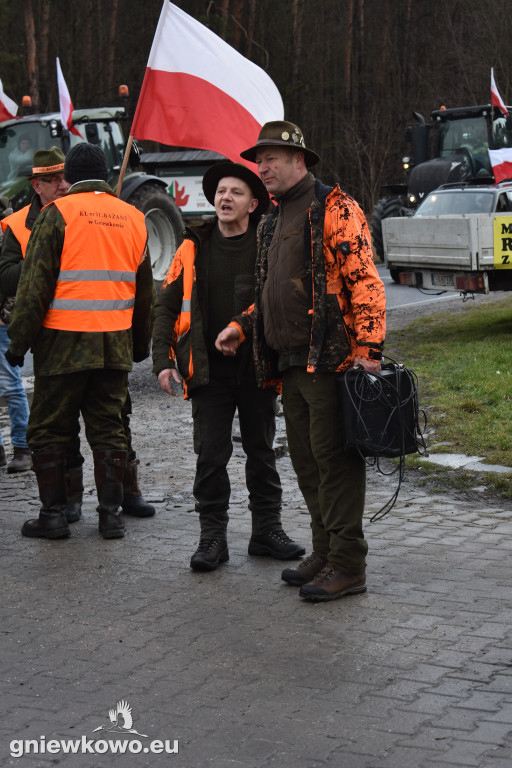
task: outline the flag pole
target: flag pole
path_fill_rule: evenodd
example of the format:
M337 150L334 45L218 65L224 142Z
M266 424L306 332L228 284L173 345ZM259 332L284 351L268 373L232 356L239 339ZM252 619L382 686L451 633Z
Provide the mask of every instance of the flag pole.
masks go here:
M117 184L116 193L117 196L120 197L121 190L128 161L134 138L132 134L129 134L128 140L125 151L121 168L120 173Z

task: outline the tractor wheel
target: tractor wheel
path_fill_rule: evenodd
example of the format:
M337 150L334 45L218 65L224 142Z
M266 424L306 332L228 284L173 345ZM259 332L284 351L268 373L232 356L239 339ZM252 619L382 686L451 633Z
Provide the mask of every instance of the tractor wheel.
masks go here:
M413 211L402 204L403 197L398 196L389 196L379 200L375 206L371 219L371 226L372 242L377 256L384 261L384 254L382 228L382 220L386 218L408 216L412 215Z
M171 196L165 192L162 187L154 183L147 183L138 187L130 197L127 202L133 205L145 215L146 225L148 233L148 245L154 281L159 287L165 278L181 240L181 235L185 226L180 212Z

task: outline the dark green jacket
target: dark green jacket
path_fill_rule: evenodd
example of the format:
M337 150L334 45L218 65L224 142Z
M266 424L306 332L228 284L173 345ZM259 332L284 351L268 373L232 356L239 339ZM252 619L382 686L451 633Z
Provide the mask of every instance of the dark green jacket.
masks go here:
M133 361L137 362L149 357L154 301L154 286L150 261L147 252L137 271L135 304L131 329L109 332L74 332L45 328L42 323L55 292L64 241L65 222L56 205L50 204L42 211L33 228L28 246L16 297L16 305L8 331L11 341L9 349L14 355L23 356L30 347L34 356L34 371L37 376L49 376L101 368L131 370ZM106 182L88 181L75 184L68 194L93 191L114 193Z

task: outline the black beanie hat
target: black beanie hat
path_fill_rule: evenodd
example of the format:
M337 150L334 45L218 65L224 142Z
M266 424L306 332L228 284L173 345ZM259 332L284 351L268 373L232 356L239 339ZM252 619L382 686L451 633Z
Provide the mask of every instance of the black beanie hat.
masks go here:
M107 181L108 177L108 170L105 155L99 146L90 144L86 142L81 142L73 147L69 152L66 157L64 168L64 179L71 184L81 181L95 179Z

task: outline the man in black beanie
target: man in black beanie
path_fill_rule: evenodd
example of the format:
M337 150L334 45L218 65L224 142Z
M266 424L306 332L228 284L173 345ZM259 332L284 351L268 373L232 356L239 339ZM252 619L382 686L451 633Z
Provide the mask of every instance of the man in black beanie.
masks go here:
M147 236L143 214L117 198L107 182L108 171L104 154L98 146L82 142L71 149L65 160L64 177L72 185L67 195L49 204L42 212L33 228L19 285L14 313L8 331L11 341L6 357L12 365L22 365L25 353L32 347L35 373L34 395L27 432L42 505L39 518L24 522L22 533L28 537L63 538L70 533L64 510L66 506L66 449L78 436L79 415L83 415L86 436L93 453L95 479L98 493L99 531L104 538L119 538L125 534L120 508L123 501L123 480L128 460L128 444L123 423L122 410L127 398L128 373L134 362L149 357L154 286L146 244Z
M156 306L153 345L153 369L163 390L174 395L170 382L180 383L183 376L186 398L191 398L194 423L194 448L198 455L194 487L194 493L200 524L200 543L189 563L194 570L212 571L228 559L227 530L230 489L227 467L232 451L232 427L234 414L238 409L242 446L246 454L246 481L252 518L252 533L248 549L250 555L273 557L282 560L296 559L306 551L286 535L281 524L281 484L276 468L274 451L276 390L272 387L260 391L257 387L251 356L248 352L233 358L226 358L215 349L216 335L234 315L250 306L254 300L254 267L256 256L256 223L269 204L268 194L259 178L244 165L224 162L212 166L203 177L203 190L208 201L215 206L216 218L200 227L187 228L184 242L178 250L162 288Z

